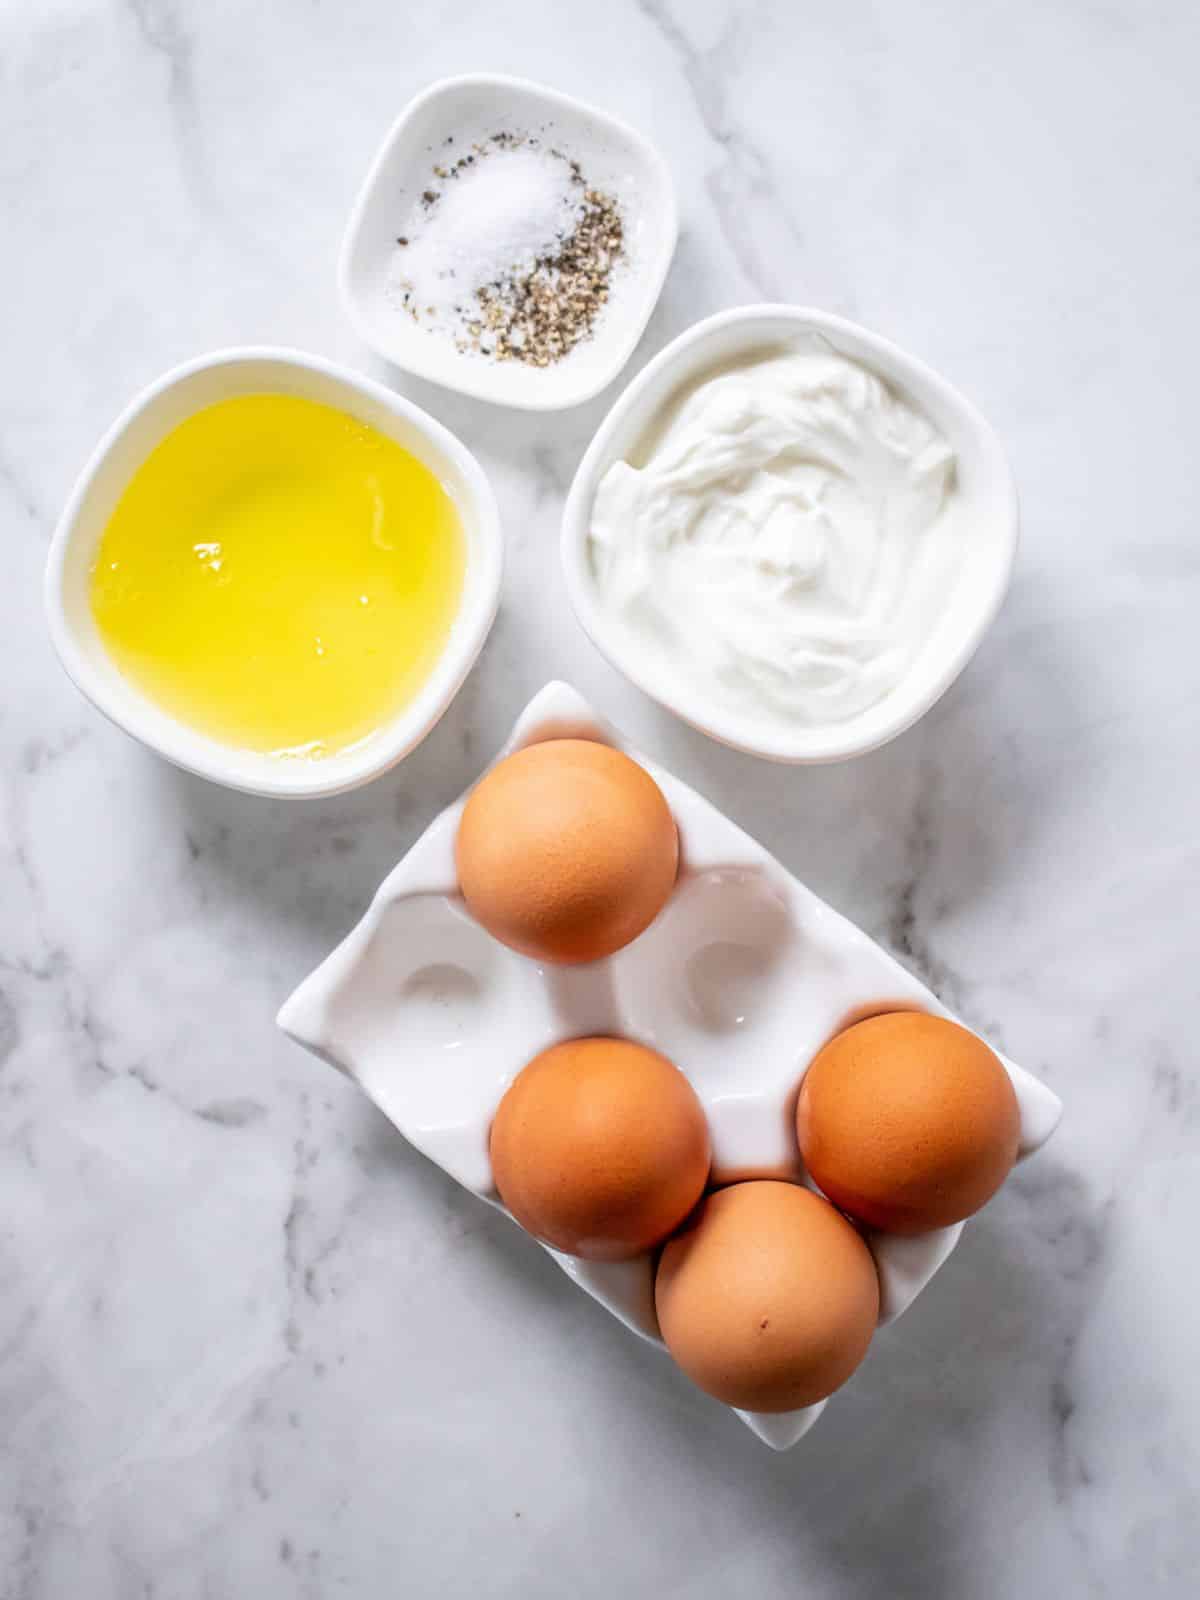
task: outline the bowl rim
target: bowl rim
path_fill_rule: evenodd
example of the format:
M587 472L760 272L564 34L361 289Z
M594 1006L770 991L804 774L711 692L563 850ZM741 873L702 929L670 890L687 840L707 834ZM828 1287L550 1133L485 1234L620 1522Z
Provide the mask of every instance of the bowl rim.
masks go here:
M678 239L678 202L673 178L665 159L645 134L603 108L560 90L517 75L477 72L447 76L434 81L410 99L393 121L376 150L354 200L339 249L337 267L338 296L345 314L360 339L374 352L399 369L453 392L505 408L538 413L568 410L586 403L615 381L635 351L661 295ZM664 221L664 243L640 277L644 285L644 309L622 341L614 343L612 360L563 395L509 397L498 394L482 375L476 379L470 363L446 364L403 353L381 335L354 291L352 262L386 162L411 121L431 102L464 89L480 89L528 95L561 112L588 117L627 140L653 175L663 200L659 209ZM493 370L481 366L481 375Z
M231 346L195 357L169 369L134 396L104 433L78 475L52 535L45 566L43 598L52 645L66 673L85 698L119 728L181 769L240 792L280 798L322 798L356 789L390 769L424 739L447 710L482 649L498 610L503 567L503 538L497 501L484 471L466 445L431 415L379 382L317 355L279 345ZM132 684L128 696L112 691L89 659L64 600L67 563L98 476L126 433L173 391L204 371L266 363L312 374L336 389L368 399L406 422L451 462L460 475L476 526L476 537L467 564L476 567L469 590L465 581L457 635L451 634L434 670L449 668L439 696L427 706L406 707L361 744L320 763L284 765L274 774L266 756L251 774L244 766L256 753L225 747L157 707L166 724L142 709L142 693Z
M575 473L564 507L560 540L560 555L570 602L581 626L603 658L645 693L700 732L736 750L782 764L819 766L875 751L910 728L933 707L965 668L997 615L1010 583L1019 543L1019 506L1011 468L996 432L972 403L936 370L897 345L852 320L815 308L790 303L764 302L728 308L692 324L643 367L618 396L597 429ZM639 663L601 616L587 567L587 541L591 509L601 476L614 459L613 438L644 396L658 386L664 404L675 386L686 379L692 351L720 330L745 324L747 351L778 337L810 331L853 342L899 373L910 375L917 386L932 390L969 431L980 454L987 461L995 488L992 498L1004 539L994 585L979 608L973 626L944 660L925 694L900 708L894 718L870 734L852 735L846 727L808 728L767 738L729 711L703 716L685 693L673 693L667 677ZM776 324L773 336L764 325Z

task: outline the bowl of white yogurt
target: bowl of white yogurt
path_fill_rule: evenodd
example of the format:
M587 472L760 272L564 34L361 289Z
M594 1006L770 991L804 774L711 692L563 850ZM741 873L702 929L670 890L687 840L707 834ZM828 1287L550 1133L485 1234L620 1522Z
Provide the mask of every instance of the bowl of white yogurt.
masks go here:
M1010 580L1018 539L1018 508L1011 470L994 430L962 395L930 368L862 327L822 311L761 304L720 313L683 333L638 375L608 413L577 471L564 512L562 555L571 602L584 629L608 660L653 698L708 735L732 747L783 763L820 763L865 753L903 732L930 708L963 670L999 609Z

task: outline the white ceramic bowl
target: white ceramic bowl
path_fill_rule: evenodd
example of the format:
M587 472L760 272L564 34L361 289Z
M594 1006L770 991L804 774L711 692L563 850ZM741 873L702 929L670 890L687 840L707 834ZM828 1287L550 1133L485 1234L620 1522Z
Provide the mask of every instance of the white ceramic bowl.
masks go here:
M826 1039L850 1021L877 1011L916 1009L949 1015L936 997L854 926L834 912L701 796L631 750L662 787L680 829L682 872L668 905L648 930L614 957L574 969L542 965L500 946L471 918L458 891L453 847L465 795L436 818L380 888L362 921L282 1007L278 1023L289 1035L353 1077L410 1142L478 1196L498 1206L488 1155L488 1133L496 1107L515 1074L538 1052L559 1040L587 1034L620 1034L660 1049L688 1075L704 1105L712 1138L715 1182L762 1175L805 1181L792 1127L796 1091L804 1069ZM964 1228L959 1225L914 1238L867 1233L881 1282L881 1322L891 1322L913 1301L952 1252ZM634 1332L658 1344L651 1255L603 1265L549 1250L565 1273ZM626 748L620 737L569 686L550 684L526 707L502 753L555 737L584 737ZM1020 1107L1022 1157L1036 1150L1052 1134L1062 1109L1055 1095L1029 1073L1006 1061ZM738 1414L772 1448L788 1448L814 1423L824 1404L785 1414Z
M348 224L339 267L340 292L347 315L365 342L397 366L437 383L498 404L530 410L563 409L589 400L616 377L636 346L661 291L677 237L677 204L669 171L652 144L626 124L567 95L516 78L478 73L438 81L412 100L388 133L367 175ZM626 260L614 273L610 299L590 339L585 339L560 363L541 369L458 352L446 336L417 324L389 298L386 277L398 235L414 202L430 182L433 168L501 130L560 142L565 152L579 161L589 182L619 199L625 228Z
M619 397L598 430L577 471L565 506L561 547L568 590L576 615L600 652L641 689L696 728L733 748L783 763L823 763L862 754L896 737L930 709L965 667L999 609L1009 583L1018 541L1018 509L1013 477L997 435L972 405L932 369L855 323L815 310L784 305L755 305L722 312L688 329L644 368ZM798 336L818 334L839 353L866 366L912 400L942 432L955 450L964 524L973 544L956 600L901 682L878 703L843 723L770 733L716 704L682 674L636 648L621 623L602 608L592 575L588 547L591 512L600 480L614 462L635 457L679 391L722 365L786 346Z
M99 444L76 485L54 535L48 559L45 594L51 637L60 659L78 688L114 723L180 767L227 786L263 796L326 796L354 788L386 771L426 736L447 708L482 648L497 609L502 570L502 537L496 501L484 473L470 452L440 422L380 385L314 356L280 349L249 347L212 353L171 370L134 400ZM289 761L219 743L195 731L160 708L123 675L103 645L92 616L88 594L90 569L104 528L134 471L164 437L195 411L230 396L270 391L297 395L334 406L394 439L433 471L455 501L468 545L463 591L447 645L420 693L401 713L356 747L315 762Z

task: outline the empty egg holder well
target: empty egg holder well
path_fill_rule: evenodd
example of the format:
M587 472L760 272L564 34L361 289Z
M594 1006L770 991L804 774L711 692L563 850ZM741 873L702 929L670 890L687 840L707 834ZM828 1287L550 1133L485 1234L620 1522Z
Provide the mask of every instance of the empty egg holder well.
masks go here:
M874 942L806 889L771 856L698 794L634 751L627 751L658 781L676 817L681 841L681 871L668 905L645 933L611 958L581 967L542 966L500 946L472 919L458 893L453 844L465 796L440 814L385 880L361 922L287 1000L277 1019L284 1032L355 1079L408 1141L483 1200L499 1208L488 1159L488 1132L496 1108L511 1079L538 1052L563 1038L613 1033L652 1045L688 1075L710 1119L715 1183L758 1175L805 1180L792 1129L795 1098L804 1067L828 1038L850 1022L878 1012L910 1008L950 1016L938 999ZM954 1250L961 1225L910 1239L865 1232L881 1278L881 1326L906 1310ZM661 1346L653 1309L652 1255L609 1265L548 1251L565 1273L635 1333ZM626 749L621 737L569 686L552 682L523 711L501 755L550 738L585 737ZM1038 1079L1001 1057L1016 1089L1021 1119L1021 1158L1040 1148L1058 1124L1061 1102ZM808 1431L827 1402L784 1414L737 1413L758 1436L774 1449L788 1449Z

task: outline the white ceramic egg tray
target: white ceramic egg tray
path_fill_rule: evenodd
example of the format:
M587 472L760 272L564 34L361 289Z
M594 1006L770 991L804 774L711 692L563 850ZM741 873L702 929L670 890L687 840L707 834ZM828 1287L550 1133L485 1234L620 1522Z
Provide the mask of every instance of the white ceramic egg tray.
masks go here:
M471 918L457 890L453 845L464 797L439 815L381 886L363 920L284 1005L277 1018L283 1031L355 1079L409 1142L482 1199L499 1207L488 1158L488 1132L496 1108L511 1079L533 1056L559 1039L615 1033L656 1047L685 1071L705 1107L711 1129L715 1183L757 1175L805 1179L793 1132L794 1105L803 1069L833 1032L874 1012L908 1008L950 1015L934 996L869 938L807 890L770 855L695 792L634 751L629 751L659 783L679 824L682 866L672 898L649 930L612 958L581 967L544 966L501 947ZM963 1224L911 1239L867 1233L881 1281L881 1324L895 1319L928 1283L956 1245ZM564 1272L636 1333L658 1344L650 1254L619 1264L598 1264L549 1251ZM625 749L622 739L567 685L552 682L525 709L501 755L542 740L583 736ZM1057 1097L1033 1076L1005 1060L1020 1105L1022 1157L1036 1149L1053 1133L1062 1109ZM754 1432L775 1450L794 1445L819 1416L824 1403L785 1414L738 1413Z

